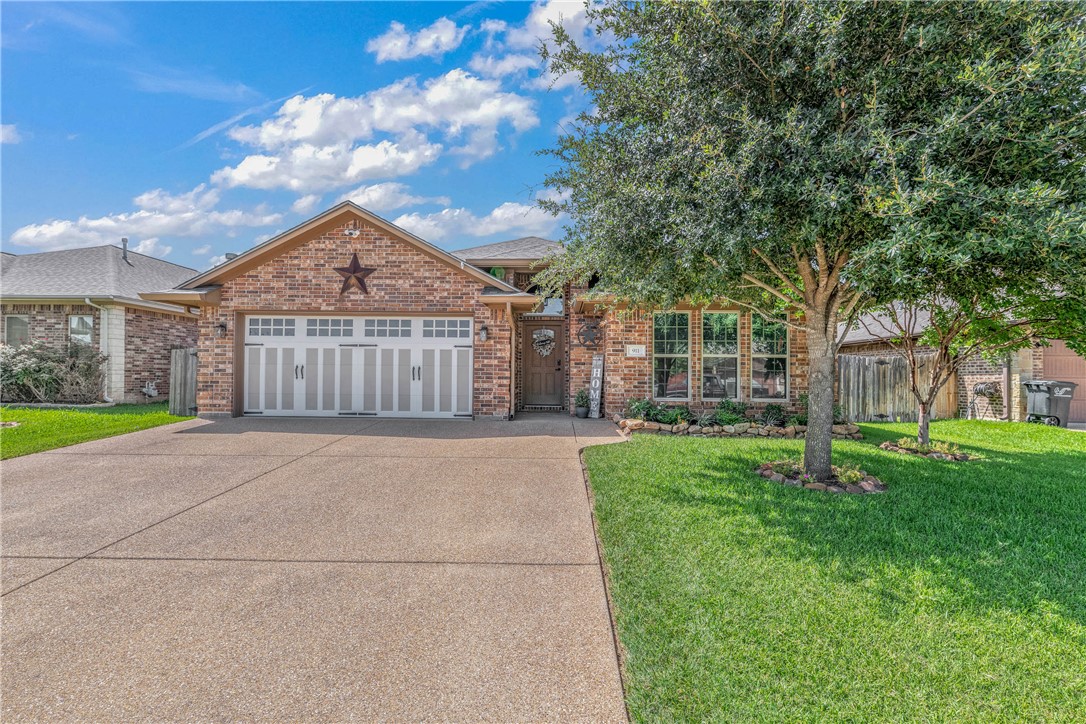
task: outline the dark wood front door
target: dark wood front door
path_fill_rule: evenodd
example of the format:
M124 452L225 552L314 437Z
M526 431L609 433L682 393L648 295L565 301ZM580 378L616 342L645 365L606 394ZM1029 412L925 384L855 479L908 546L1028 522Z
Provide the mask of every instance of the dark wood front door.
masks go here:
M524 374L524 406L562 406L564 402L565 363L564 332L563 321L527 321L523 324L522 359Z

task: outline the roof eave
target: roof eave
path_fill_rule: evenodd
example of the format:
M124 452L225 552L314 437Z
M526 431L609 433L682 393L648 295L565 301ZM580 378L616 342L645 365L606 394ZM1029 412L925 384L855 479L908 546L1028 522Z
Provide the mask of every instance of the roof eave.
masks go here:
M141 298L148 301L185 306L206 307L216 307L221 303L221 291L218 287L211 289L177 289L154 292L139 293Z

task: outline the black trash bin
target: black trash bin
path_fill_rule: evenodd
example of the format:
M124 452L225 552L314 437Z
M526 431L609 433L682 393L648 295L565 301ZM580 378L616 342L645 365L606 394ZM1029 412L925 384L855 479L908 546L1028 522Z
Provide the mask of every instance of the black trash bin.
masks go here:
M1027 393L1027 422L1042 422L1049 425L1067 427L1071 401L1078 384L1073 382L1036 380L1022 383Z

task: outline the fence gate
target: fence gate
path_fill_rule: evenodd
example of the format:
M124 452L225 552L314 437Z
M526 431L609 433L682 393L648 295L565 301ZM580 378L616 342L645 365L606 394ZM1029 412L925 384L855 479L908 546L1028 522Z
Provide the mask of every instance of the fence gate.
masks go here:
M196 348L176 348L171 351L171 359L169 385L169 411L171 415L186 416L196 415L196 390L197 352Z
M837 358L838 376L838 400L848 420L864 422L895 421L918 421L918 405L910 390L908 363L901 355L892 354L884 356L841 355ZM932 406L932 419L954 417L957 412L957 380L953 375L939 392ZM922 380L927 378L929 366L932 362L934 354L918 355L920 363L919 373ZM921 384L922 393L928 385Z

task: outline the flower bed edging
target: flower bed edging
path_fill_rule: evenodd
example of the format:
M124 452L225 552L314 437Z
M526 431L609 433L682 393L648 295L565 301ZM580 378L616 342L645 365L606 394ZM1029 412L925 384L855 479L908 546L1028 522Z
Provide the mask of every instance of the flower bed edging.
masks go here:
M804 438L807 427L798 425L781 427L777 426L768 426L755 422L747 422L734 425L713 425L704 427L688 423L669 425L633 418L624 418L616 414L613 419L624 434L690 435L696 437L766 437L791 439ZM858 426L851 424L833 425L832 433L833 439L863 439Z
M930 459L949 461L968 461L977 459L978 456L961 453L957 453L953 454L936 451L924 452L899 446L890 441L886 441L878 445L880 449L898 453L923 457Z
M864 478L855 484L812 482L804 482L802 477L796 477L786 476L772 469L775 463L767 462L760 465L754 470L758 475L773 482L792 487L797 487L836 494L844 493L857 495L874 494L886 492L887 486L879 480L863 471Z

